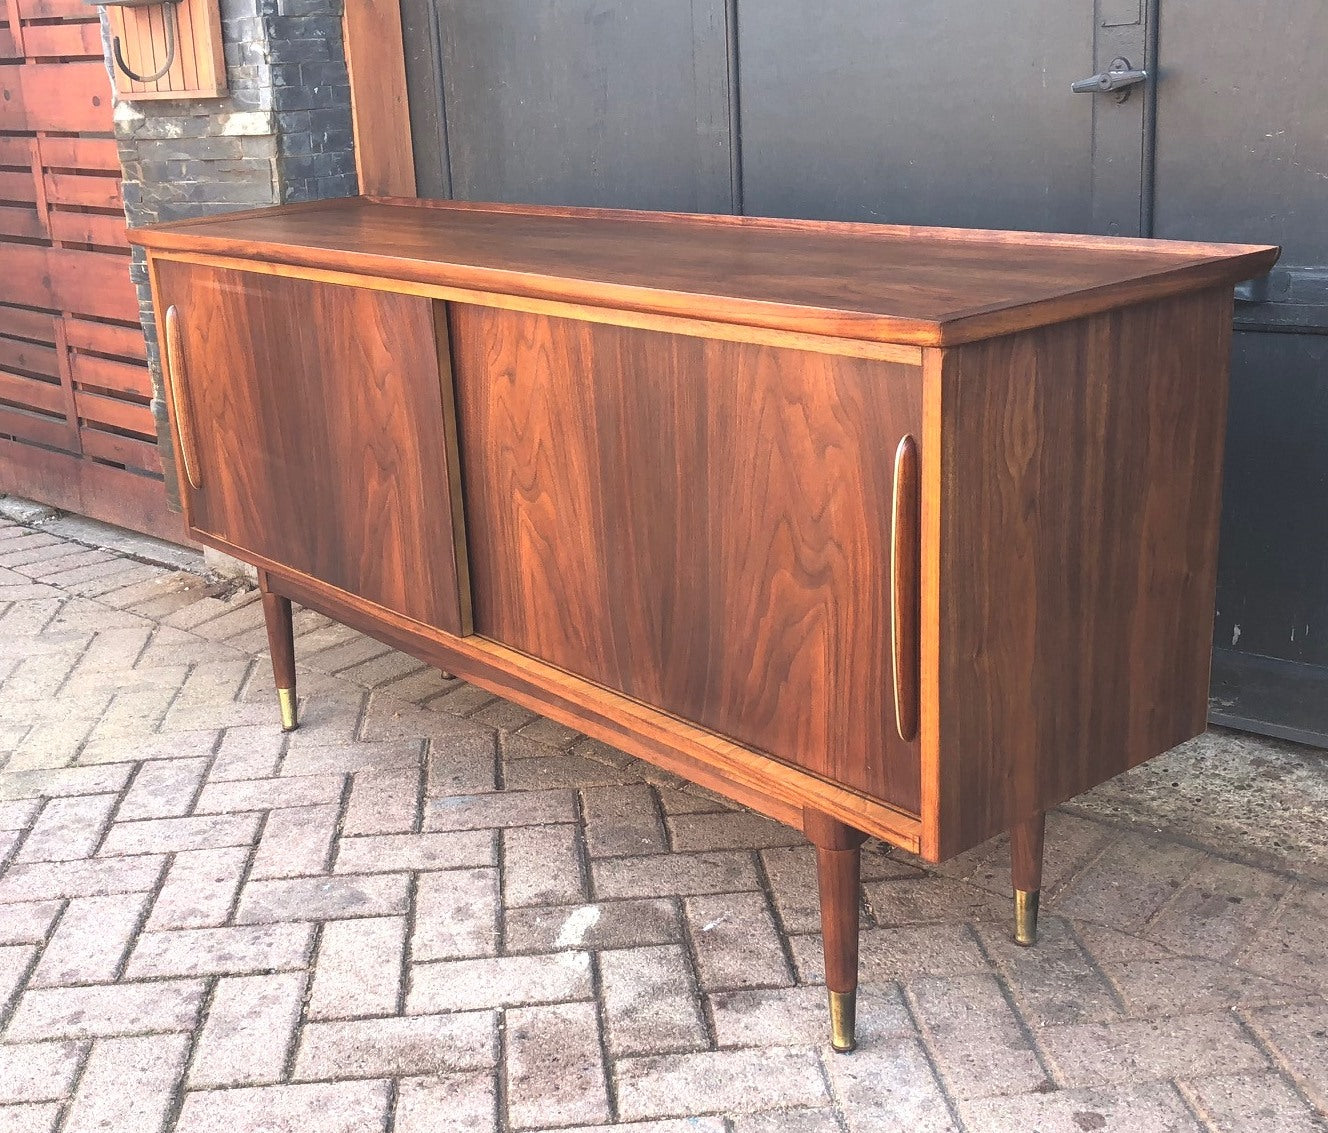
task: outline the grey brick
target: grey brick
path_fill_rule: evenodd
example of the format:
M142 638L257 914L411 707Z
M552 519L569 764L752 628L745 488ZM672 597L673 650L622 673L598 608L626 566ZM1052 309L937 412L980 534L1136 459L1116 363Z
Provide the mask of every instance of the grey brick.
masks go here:
M282 764L283 774L305 776L335 774L357 774L362 772L406 768L419 768L423 761L421 739L382 743L360 742L342 744L322 742L289 751Z
M422 787L419 773L413 766L395 769L367 770L355 774L342 826L343 833L348 836L399 833L414 831Z
M32 987L111 982L115 977L141 920L148 901L147 893L99 897L77 898L70 901L43 953L42 958L30 981Z
M493 835L486 831L458 831L460 832L344 837L339 841L334 870L337 874L448 869L491 865L494 861Z
M95 1042L64 1126L65 1133L98 1133L105 1130L132 1130L136 1133L157 1133L165 1124L184 1065L188 1042L186 1035L154 1035L144 1037L99 1039Z
M275 810L268 815L249 875L251 879L291 877L322 873L327 870L341 808L335 803L325 805L297 806Z
M406 1078L399 1083L394 1133L496 1133L498 1126L496 1107L496 1083L493 1073L463 1073L420 1078Z
M674 901L666 898L612 901L570 906L541 906L505 910L505 948L510 953L552 951L571 948L631 948L680 941L682 936L679 914Z
M504 871L503 878L503 902L509 907L577 903L585 900L576 827L569 825L507 828L502 832Z
M39 943L45 941L63 907L61 901L51 900L8 904L0 912L0 945Z
M667 849L659 812L651 787L645 784L588 788L582 792L586 846L591 856L627 856L661 852Z
M126 970L127 978L140 979L167 976L212 975L304 968L312 949L314 926L306 923L280 923L192 929L145 933L139 937Z
M746 987L789 985L793 981L780 939L763 895L756 892L690 897L683 903L695 952L701 984L709 992Z
M35 947L27 945L0 946L0 1015L4 1014L21 987L37 951Z
M323 929L307 1015L312 1019L388 1015L397 1012L399 991L403 976L406 924L404 916L329 922Z
M412 958L417 961L493 956L497 952L499 899L497 870L492 868L433 872L422 874L417 885L415 926L412 941Z
M226 1086L250 1086L277 1082L284 1077L287 1057L295 1036L306 980L304 972L222 977L217 983L208 1014L198 1039L189 1074L190 1089Z
M53 1103L26 1103L14 1105L0 1105L0 1123L7 1133L54 1133L61 1113L61 1105Z
M149 761L142 764L116 814L117 821L184 816L188 812L209 763L204 758Z
M497 1025L493 1011L471 1011L446 1014L420 1015L335 1022L311 1022L304 1026L294 1066L295 1080L435 1074L494 1066L497 1055Z
M1268 1061L1237 1020L1229 1015L1194 1015L1171 1019L1137 1020L1043 1028L1037 1038L1052 1063L1059 1079L1071 1088L1148 1080L1202 1075L1207 1068L1219 1067L1225 1072L1266 1069Z
M388 1082L384 1081L354 1081L269 1086L193 1092L186 1095L174 1133L233 1133L241 1129L261 1129L266 1133L308 1133L311 1115L317 1114L317 1133L363 1133L383 1128L389 1112Z
M114 793L51 798L46 804L16 856L16 860L26 862L65 861L87 858L94 853L119 799Z
M547 791L507 791L475 795L453 795L428 800L423 827L427 830L458 830L518 826L536 826L576 821L574 791L563 789Z
M970 1128L982 1129L984 1133L1025 1133L1033 1129L1054 1133L1075 1133L1087 1129L1105 1133L1199 1133L1202 1129L1171 1086L1159 1083L1141 1083L1122 1087L1029 1094L1011 1098L973 1100L959 1103Z
M278 777L208 783L203 790L195 807L196 814L222 814L238 811L251 811L287 807L300 807L340 802L344 783L339 775L287 776Z
M222 849L185 851L175 855L156 900L146 926L149 931L219 926L228 918L248 862L249 850L245 847L227 847Z
M0 879L0 904L56 898L87 897L151 890L157 884L166 860L164 856L156 854L123 858L108 858L48 863L20 863L11 865Z
M275 773L287 740L280 731L269 724L257 725L227 727L219 746L209 774L209 782L262 779Z
M162 853L252 844L257 838L259 814L229 814L210 816L157 819L112 824L99 852L102 856Z
M1119 1018L1121 1013L1113 988L1081 946L1066 922L1057 917L1043 916L1039 919L1037 947L1029 948L1014 944L1007 924L984 925L978 928L985 950L999 968L1020 1010L1029 1021L1037 1025L1103 1022Z
M986 974L939 979L921 979L913 982L908 990L927 1047L954 1097L1023 1093L1051 1086L1015 1015L1006 1002L996 980Z
M62 1099L70 1093L88 1044L70 1041L25 1043L11 1041L0 1045L0 1103L9 1104Z
M851 1057L831 1056L824 1060L831 1090L846 1116L850 1133L875 1133L886 1129L922 1133L958 1133L959 1128L926 1058L920 1042L907 1036L884 1040L867 1048L860 1047ZM979 1123L970 1126L973 1130L987 1133L991 1126ZM1021 1126L1021 1133L1028 1133L1038 1125Z
M591 864L596 896L600 898L670 896L759 890L760 886L750 854L729 851L701 854L669 854L630 858L599 860Z
M830 1103L819 1059L813 1051L786 1049L764 1050L757 1049L677 1054L619 1059L616 1068L619 1116L627 1121L694 1114L728 1114L791 1107L818 1107Z
M606 1122L609 1118L607 1087L595 1007L592 1003L568 1003L515 1009L506 1012L507 1038L507 1109L509 1121L514 1128Z
M666 1053L702 1049L707 1045L707 1032L701 1016L688 960L680 945L668 945L601 952L600 957L601 983L609 1049L613 1055Z
M591 993L589 955L582 951L539 956L509 956L414 964L406 1009L412 1015L589 999Z
M680 851L706 851L728 849L748 849L800 845L806 843L803 834L797 830L749 811L742 811L670 815L669 824L673 847Z
M79 1038L189 1030L195 1022L205 987L202 980L173 980L147 983L29 990L22 997L9 1025L7 1036L10 1041L24 1041L54 1038Z
M405 914L408 901L408 878L404 873L383 875L323 877L285 880L252 881L244 887L236 913L236 921L241 924L305 920L326 920L350 917L372 917Z
M1313 1000L1308 1002L1271 1006L1252 1011L1245 1016L1255 1032L1266 1045L1275 1060L1322 1111L1328 1112L1328 1063L1323 1056L1325 1041L1328 1037L1328 1011L1322 1001ZM1224 1065L1220 1068L1225 1072L1237 1069L1235 1065Z
M1122 838L1072 882L1054 904L1060 915L1102 923L1126 932L1140 929L1167 903L1200 862L1202 856L1199 851L1139 835L1130 834Z

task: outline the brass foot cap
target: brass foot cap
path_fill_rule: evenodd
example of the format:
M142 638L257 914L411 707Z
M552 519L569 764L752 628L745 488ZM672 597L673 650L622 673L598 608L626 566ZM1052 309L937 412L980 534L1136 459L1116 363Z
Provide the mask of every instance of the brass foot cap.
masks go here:
M1015 905L1015 922L1014 941L1021 946L1031 946L1036 943L1040 890L1025 891L1016 889L1014 893Z
M848 992L829 991L829 999L831 1030L831 1044L836 1053L850 1053L856 1048L855 1030L856 1020L856 991Z
M276 689L279 702L282 727L283 731L288 732L295 730L298 725L296 694L294 689L282 689Z

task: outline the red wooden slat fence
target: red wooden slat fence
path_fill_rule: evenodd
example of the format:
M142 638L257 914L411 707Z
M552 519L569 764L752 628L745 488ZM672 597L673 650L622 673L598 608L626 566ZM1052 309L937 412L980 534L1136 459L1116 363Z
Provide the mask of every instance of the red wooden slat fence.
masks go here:
M113 136L111 83L103 61L97 10L77 0L0 0L0 491L25 496L142 531L182 541L183 523L167 506L135 287L131 282L117 151Z

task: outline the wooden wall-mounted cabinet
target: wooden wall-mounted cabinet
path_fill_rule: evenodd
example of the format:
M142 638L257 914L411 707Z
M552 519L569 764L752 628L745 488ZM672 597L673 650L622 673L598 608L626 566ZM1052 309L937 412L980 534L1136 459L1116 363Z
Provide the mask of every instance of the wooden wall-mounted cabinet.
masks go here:
M117 97L123 101L131 101L222 97L228 90L218 0L166 0L154 3L136 0L130 3L106 4L112 47L112 69Z
M1201 732L1205 722L1233 282L1271 267L1277 249L870 226L354 199L143 229L167 354L188 521L195 538L259 565L285 722L295 724L289 599L314 607L489 689L802 829L818 848L827 972L837 1048L851 1046L859 844L871 834L937 862L1010 830L1020 941L1032 942L1045 810Z

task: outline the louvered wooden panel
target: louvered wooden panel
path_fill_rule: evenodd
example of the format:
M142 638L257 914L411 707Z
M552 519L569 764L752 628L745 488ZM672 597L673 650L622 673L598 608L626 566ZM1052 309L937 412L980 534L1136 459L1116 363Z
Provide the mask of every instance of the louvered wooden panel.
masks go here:
M182 522L167 506L137 294L131 281L117 147L112 134L112 91L102 54L99 13L81 0L0 0L0 264L0 492L11 492L176 540L184 539Z

